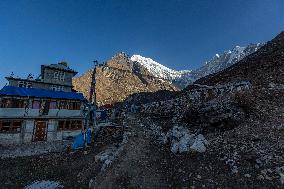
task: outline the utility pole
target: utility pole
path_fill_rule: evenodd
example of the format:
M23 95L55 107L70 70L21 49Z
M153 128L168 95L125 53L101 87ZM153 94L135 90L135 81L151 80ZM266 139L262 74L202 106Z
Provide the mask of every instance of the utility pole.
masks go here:
M93 113L93 127L95 127L96 123L96 116L95 118L96 114L95 115L96 107L96 68L98 64L98 62L99 61L95 60L92 62L94 63L94 67L91 80L92 79L90 92L90 96L89 100L91 103L91 108L92 106L91 110L95 113Z
M94 105L96 105L96 93L95 89L96 85L96 77L95 79L96 73L96 67L98 63L98 61L96 60L92 62L94 62L94 67L92 75L92 79L90 80L92 80L91 85L90 96L89 101Z

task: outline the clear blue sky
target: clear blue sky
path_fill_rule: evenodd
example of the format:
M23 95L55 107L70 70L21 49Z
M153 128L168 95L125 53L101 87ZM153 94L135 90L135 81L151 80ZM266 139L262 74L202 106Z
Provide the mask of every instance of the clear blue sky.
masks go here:
M204 61L210 59L215 53L220 53L237 45L246 45L250 43L264 42L272 38L284 29L284 0L152 0L84 0L80 1L62 0L24 0L20 1L6 0L0 0L0 87L5 83L4 76L9 75L13 70L16 75L25 76L29 73L38 74L40 70L40 64L56 63L61 60L69 62L70 66L82 73L90 68L94 59L105 61L117 52L123 51L129 54L139 54L153 59L173 69L194 69L200 66Z

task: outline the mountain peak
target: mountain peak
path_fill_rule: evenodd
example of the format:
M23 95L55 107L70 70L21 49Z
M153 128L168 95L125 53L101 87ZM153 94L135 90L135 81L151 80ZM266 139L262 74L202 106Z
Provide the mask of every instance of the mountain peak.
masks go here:
M119 52L115 54L111 59L129 59L130 57L127 53L123 52Z
M162 79L170 81L174 80L178 78L182 77L182 75L187 74L191 72L191 70L185 70L177 71L169 68L153 60L154 59L144 57L140 55L134 55L130 58L133 62L137 62L144 67L152 74L156 77Z

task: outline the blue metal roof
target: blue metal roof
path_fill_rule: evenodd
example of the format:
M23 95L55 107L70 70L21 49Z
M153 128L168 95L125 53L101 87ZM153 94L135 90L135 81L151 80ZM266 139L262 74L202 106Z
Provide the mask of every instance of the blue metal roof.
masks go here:
M84 96L80 93L70 92L56 91L41 89L31 88L27 88L8 86L4 86L0 91L0 95L14 96L31 97L47 98L56 99L64 99L77 100L81 100L81 101L85 100Z

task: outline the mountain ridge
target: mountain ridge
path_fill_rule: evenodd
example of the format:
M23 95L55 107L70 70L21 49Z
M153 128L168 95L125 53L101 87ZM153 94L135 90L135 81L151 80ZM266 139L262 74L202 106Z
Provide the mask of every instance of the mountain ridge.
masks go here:
M216 73L225 69L236 63L245 57L255 52L265 44L261 43L253 44L252 43L244 47L236 46L230 50L227 50L220 54L217 54L210 59L210 60L205 62L201 67L195 70L179 70L179 71L171 69L167 67L162 64L155 61L153 59L144 57L140 55L135 55L131 56L131 60L139 63L147 69L151 73L156 77L171 82L181 89L185 88L187 85L192 83L198 79L211 74Z
M216 54L212 59L208 61L201 67L195 70L185 70L177 71L169 68L157 62L150 58L146 58L140 55L136 55L130 56L123 52L118 53L105 63L97 66L96 80L97 80L96 90L97 94L97 101L99 105L112 104L123 101L130 95L143 92L155 92L161 90L177 91L186 88L188 85L205 76L219 72L234 64L248 55L258 50L263 44L251 44L246 47L242 47L238 46L221 54ZM74 89L83 93L86 98L89 99L92 73L92 69L84 74L73 79Z

